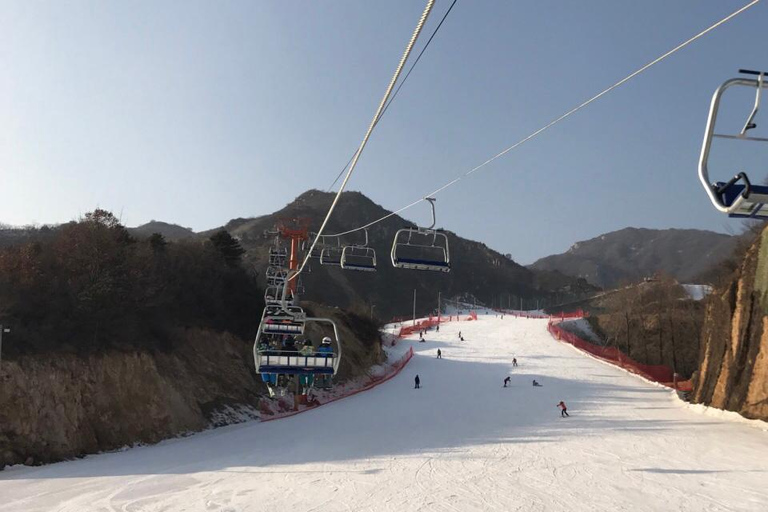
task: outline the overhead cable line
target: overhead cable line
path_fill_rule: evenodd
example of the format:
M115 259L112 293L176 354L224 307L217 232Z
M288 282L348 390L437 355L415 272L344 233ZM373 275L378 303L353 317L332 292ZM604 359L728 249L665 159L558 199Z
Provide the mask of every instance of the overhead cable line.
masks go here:
M434 37L453 8L457 1L458 0L454 0L450 6L417 57L391 97L388 101L376 120L374 125L380 121L384 114L392 103L402 87L417 64ZM354 152L348 161L337 176L333 182L328 188L329 192L337 182L349 165L354 157L355 153Z
M474 173L555 125L562 121L643 72L649 68L665 59L743 12L757 4L761 0L754 0L665 53L599 93L563 114L534 132L475 167L415 201L378 219L357 228L343 232L324 236L329 237L338 237L350 234L365 229L402 212L420 203L427 197L433 197L440 192L460 181L464 178Z
M433 7L435 0L428 0L424 10L419 20L412 36L407 45L404 53L400 61L363 139L352 160L346 175L327 213L325 218L314 239L299 269L293 272L287 279L283 292L283 299L285 299L285 294L288 287L288 282L296 278L303 270L306 265L332 214L339 200L342 193L348 182L380 116L419 35Z

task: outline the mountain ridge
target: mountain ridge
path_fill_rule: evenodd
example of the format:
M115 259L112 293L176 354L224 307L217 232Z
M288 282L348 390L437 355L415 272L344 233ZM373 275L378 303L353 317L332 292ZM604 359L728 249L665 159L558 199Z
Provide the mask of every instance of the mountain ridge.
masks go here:
M574 243L566 252L541 258L527 267L536 270L556 270L571 276L584 278L593 285L611 289L627 282L635 282L660 273L669 275L683 282L694 279L730 256L739 242L739 237L696 229L657 229L628 227L623 229L599 235L591 239Z

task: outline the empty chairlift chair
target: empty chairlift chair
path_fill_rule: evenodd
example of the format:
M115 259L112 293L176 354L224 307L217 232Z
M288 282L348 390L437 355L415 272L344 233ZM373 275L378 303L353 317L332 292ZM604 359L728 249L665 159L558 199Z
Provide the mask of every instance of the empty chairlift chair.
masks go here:
M267 286L271 286L282 287L282 286L287 278L288 273L285 269L276 267L268 267L266 273Z
M362 245L351 245L343 247L340 263L341 267L346 270L367 271L376 271L377 264L375 251L372 247L368 247L368 233L366 228L365 233L365 243Z
M287 252L285 248L278 247L274 247L269 249L269 266L280 267L287 267Z
M341 261L343 250L343 248L341 247L339 238L337 238L337 246L325 245L321 251L320 260L321 265L330 266L341 266Z
M762 91L768 87L767 73L747 70L738 70L741 74L756 76L755 79L742 77L730 79L723 83L715 92L712 99L699 162L699 178L715 208L731 217L744 218L768 218L768 186L752 184L745 171L740 172L728 181L711 183L709 179L708 168L711 147L714 139L719 138L750 142L768 142L768 137L756 135L753 130L757 127L756 116L760 106ZM755 90L755 103L739 133L715 133L715 127L723 93L732 86L746 87Z
M316 233L311 233L310 236L312 241L308 240L306 241L304 247L302 248L305 252L311 248L309 256L314 259L320 259L322 252L326 245L325 242L325 238L321 236L319 240L315 243L313 242L317 235Z
M259 327L259 334L276 335L299 335L304 333L306 315L301 307L295 306L269 305L265 307Z
M433 224L427 228L414 228L408 227L398 230L395 235L391 251L391 260L394 267L408 269L448 272L450 271L450 255L447 235L441 230L434 229L436 221L435 213L434 198L424 198L431 204Z
M283 292L284 286L267 286L265 289L264 298L266 305L277 305L282 303L283 299ZM294 295L289 288L286 292L286 303L293 305L294 300Z

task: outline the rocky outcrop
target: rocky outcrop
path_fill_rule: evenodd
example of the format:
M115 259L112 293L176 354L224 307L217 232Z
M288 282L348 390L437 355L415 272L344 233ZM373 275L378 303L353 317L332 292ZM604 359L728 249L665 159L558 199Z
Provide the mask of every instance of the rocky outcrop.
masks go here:
M15 360L4 360L0 369L0 466L18 463L44 463L139 443L151 443L186 432L199 431L220 420L221 414L238 408L247 413L258 405L259 385L248 362L249 347L231 335L196 330L179 333L170 352L113 351L85 356L61 353L23 356Z
M693 401L720 408L737 412L748 418L768 420L768 296L768 230L764 230L762 234L749 249L733 280L726 288L713 295L708 304L702 333L699 369L694 379Z

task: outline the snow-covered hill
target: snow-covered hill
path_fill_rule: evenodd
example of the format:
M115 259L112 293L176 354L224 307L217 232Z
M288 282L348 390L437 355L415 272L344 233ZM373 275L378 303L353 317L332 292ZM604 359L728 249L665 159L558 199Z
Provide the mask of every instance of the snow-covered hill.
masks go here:
M545 330L546 321L487 316L476 321L444 324L438 333L429 331L426 343L411 342L417 354L399 376L368 392L287 419L266 423L247 423L144 447L36 468L15 467L0 473L0 511L148 511L171 510L204 511L486 510L764 510L768 499L768 431L700 414L681 404L673 393L587 357L571 347L554 341ZM561 419L556 404L564 399L572 416ZM414 390L414 375L421 376L422 389ZM504 376L511 375L511 388L502 388ZM544 385L540 389L531 387L533 377ZM518 358L519 367L512 368L512 357ZM434 358L439 347L444 359ZM466 341L457 340L460 329Z

